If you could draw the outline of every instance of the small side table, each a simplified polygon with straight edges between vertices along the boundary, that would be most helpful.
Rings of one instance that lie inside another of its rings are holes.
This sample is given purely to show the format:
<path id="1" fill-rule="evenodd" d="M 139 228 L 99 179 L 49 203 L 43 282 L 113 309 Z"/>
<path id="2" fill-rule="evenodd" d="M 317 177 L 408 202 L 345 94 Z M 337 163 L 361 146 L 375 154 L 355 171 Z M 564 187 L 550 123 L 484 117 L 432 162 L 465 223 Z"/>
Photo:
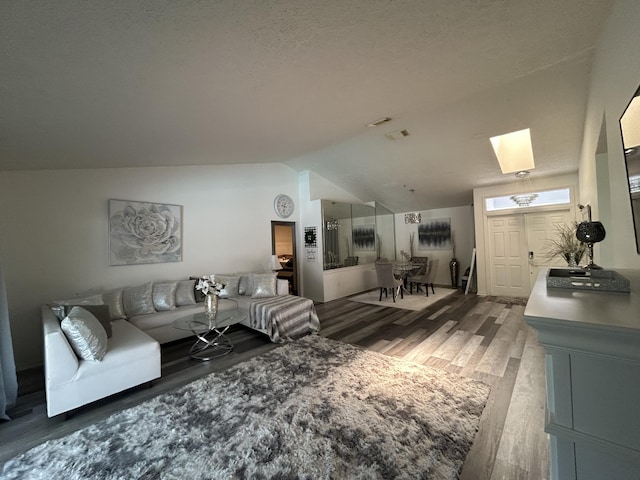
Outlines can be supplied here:
<path id="1" fill-rule="evenodd" d="M 210 320 L 204 312 L 192 314 L 175 320 L 173 324 L 176 329 L 191 331 L 197 338 L 196 342 L 191 346 L 189 353 L 192 358 L 202 361 L 206 361 L 229 354 L 233 349 L 233 344 L 225 334 L 231 325 L 238 323 L 246 319 L 246 315 L 238 310 L 236 301 L 230 299 L 219 299 L 219 309 L 215 319 Z M 234 302 L 231 307 L 228 306 L 227 302 Z"/>

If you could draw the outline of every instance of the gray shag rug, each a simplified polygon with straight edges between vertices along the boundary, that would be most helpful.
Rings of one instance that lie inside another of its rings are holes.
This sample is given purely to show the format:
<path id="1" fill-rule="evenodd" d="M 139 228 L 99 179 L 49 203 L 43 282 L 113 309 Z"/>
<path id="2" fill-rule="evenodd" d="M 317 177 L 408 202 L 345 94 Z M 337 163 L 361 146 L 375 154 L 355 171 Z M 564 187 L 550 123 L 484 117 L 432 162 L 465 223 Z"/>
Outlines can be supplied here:
<path id="1" fill-rule="evenodd" d="M 62 438 L 46 442 L 7 462 L 0 479 L 156 479 L 161 480 L 234 479 L 418 479 L 456 479 L 472 444 L 489 392 L 489 386 L 435 369 L 411 363 L 318 336 L 308 336 L 220 372 L 212 374 Z"/>

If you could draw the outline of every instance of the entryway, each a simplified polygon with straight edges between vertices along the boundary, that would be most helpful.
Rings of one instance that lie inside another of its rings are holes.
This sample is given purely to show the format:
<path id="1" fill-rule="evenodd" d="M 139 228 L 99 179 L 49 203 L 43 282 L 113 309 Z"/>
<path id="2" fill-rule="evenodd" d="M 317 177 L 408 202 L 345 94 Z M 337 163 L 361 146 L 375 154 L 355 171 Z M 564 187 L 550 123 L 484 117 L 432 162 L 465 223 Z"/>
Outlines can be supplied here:
<path id="1" fill-rule="evenodd" d="M 289 294 L 298 295 L 298 281 L 296 247 L 296 235 L 295 222 L 271 221 L 272 243 L 272 254 L 277 255 L 283 270 L 278 271 L 278 278 L 285 279 L 289 282 Z"/>
<path id="2" fill-rule="evenodd" d="M 556 232 L 554 225 L 571 223 L 570 209 L 557 210 L 519 214 L 499 215 L 494 215 L 487 217 L 488 227 L 488 235 L 489 259 L 488 265 L 490 277 L 489 294 L 499 296 L 528 297 L 541 267 L 562 265 L 561 260 L 550 260 L 545 257 L 546 240 L 555 236 Z"/>

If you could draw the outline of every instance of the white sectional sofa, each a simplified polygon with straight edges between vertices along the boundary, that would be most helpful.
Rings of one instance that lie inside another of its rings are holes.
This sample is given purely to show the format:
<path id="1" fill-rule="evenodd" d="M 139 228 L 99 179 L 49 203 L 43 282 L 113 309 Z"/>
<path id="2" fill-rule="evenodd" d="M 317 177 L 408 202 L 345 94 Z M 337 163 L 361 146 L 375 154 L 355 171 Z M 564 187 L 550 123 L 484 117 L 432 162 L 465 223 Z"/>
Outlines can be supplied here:
<path id="1" fill-rule="evenodd" d="M 142 314 L 128 317 L 129 322 L 147 333 L 161 344 L 192 336 L 192 332 L 177 329 L 173 326 L 173 322 L 179 318 L 187 316 L 196 313 L 204 312 L 204 304 L 196 300 L 196 304 L 178 305 L 175 309 Z M 239 310 L 245 314 L 245 319 L 241 323 L 251 328 L 249 311 L 251 302 L 256 300 L 251 295 L 241 294 L 231 296 L 237 304 Z M 288 282 L 285 280 L 277 279 L 277 286 L 276 293 L 280 296 L 288 294 Z M 235 305 L 225 302 L 221 302 L 220 309 L 233 308 Z M 263 333 L 267 334 L 266 330 L 255 329 Z"/>
<path id="2" fill-rule="evenodd" d="M 125 320 L 112 321 L 112 335 L 109 339 L 106 354 L 100 362 L 89 361 L 78 358 L 62 330 L 59 320 L 48 306 L 42 306 L 42 315 L 44 334 L 45 388 L 46 393 L 47 413 L 49 417 L 64 413 L 94 401 L 161 377 L 160 344 L 148 335 Z"/>
<path id="3" fill-rule="evenodd" d="M 204 304 L 197 301 L 194 290 L 195 280 L 165 281 L 112 290 L 84 297 L 54 302 L 65 307 L 42 306 L 42 317 L 44 332 L 45 381 L 48 415 L 53 416 L 160 377 L 160 344 L 191 336 L 191 332 L 175 328 L 173 324 L 176 319 L 195 313 L 204 312 Z M 237 308 L 245 314 L 243 324 L 268 335 L 275 342 L 319 331 L 319 322 L 311 300 L 288 295 L 288 281 L 276 279 L 275 274 L 245 274 L 226 277 L 229 290 L 223 293 L 234 301 L 220 302 L 220 308 Z M 106 318 L 102 318 L 103 324 L 108 323 L 113 334 L 107 340 L 106 354 L 99 360 L 82 358 L 68 332 L 62 331 L 61 322 L 74 306 L 86 310 L 97 306 Z"/>

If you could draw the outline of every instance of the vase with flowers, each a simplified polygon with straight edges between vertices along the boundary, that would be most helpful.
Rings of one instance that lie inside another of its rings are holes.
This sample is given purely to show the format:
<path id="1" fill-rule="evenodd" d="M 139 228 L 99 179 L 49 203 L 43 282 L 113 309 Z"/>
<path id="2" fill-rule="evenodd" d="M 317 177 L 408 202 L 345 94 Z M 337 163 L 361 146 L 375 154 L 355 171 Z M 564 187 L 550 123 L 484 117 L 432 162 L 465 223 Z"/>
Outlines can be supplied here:
<path id="1" fill-rule="evenodd" d="M 204 306 L 206 316 L 211 320 L 215 319 L 217 315 L 218 303 L 220 292 L 224 289 L 225 285 L 215 280 L 215 274 L 204 275 L 199 281 L 195 288 L 201 291 L 205 296 Z"/>
<path id="2" fill-rule="evenodd" d="M 560 258 L 564 260 L 569 267 L 575 267 L 579 264 L 587 249 L 587 245 L 579 240 L 576 235 L 578 225 L 577 221 L 570 224 L 559 224 L 555 225 L 556 237 L 547 240 L 545 253 L 548 260 L 552 260 L 556 258 Z"/>

